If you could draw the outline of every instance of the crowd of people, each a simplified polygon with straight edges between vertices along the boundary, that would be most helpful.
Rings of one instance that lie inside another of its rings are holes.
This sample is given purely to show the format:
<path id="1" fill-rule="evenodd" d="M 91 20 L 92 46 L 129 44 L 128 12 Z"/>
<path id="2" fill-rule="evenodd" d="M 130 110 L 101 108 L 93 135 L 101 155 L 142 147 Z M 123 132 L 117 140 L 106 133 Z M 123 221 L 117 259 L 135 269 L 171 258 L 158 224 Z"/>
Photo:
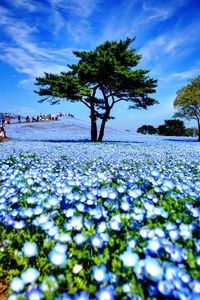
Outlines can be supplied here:
<path id="1" fill-rule="evenodd" d="M 15 121 L 13 122 L 16 123 L 16 118 L 18 123 L 24 122 L 28 123 L 33 122 L 50 121 L 55 120 L 56 122 L 59 118 L 60 117 L 65 116 L 70 117 L 74 117 L 72 114 L 68 113 L 60 113 L 53 115 L 55 114 L 43 114 L 41 113 L 40 115 L 34 116 L 31 117 L 27 115 L 26 117 L 20 116 L 22 115 L 17 115 L 9 113 L 0 113 L 0 138 L 6 138 L 6 129 L 5 125 L 7 124 L 11 124 L 11 119 Z"/>
<path id="2" fill-rule="evenodd" d="M 30 118 L 30 116 L 26 116 L 26 118 L 25 118 L 27 123 L 31 122 L 32 120 L 32 122 L 47 121 L 55 120 L 57 121 L 59 116 L 58 114 L 54 115 L 48 114 L 39 114 L 41 115 L 33 116 Z M 18 116 L 18 122 L 21 122 L 21 118 L 22 117 Z"/>

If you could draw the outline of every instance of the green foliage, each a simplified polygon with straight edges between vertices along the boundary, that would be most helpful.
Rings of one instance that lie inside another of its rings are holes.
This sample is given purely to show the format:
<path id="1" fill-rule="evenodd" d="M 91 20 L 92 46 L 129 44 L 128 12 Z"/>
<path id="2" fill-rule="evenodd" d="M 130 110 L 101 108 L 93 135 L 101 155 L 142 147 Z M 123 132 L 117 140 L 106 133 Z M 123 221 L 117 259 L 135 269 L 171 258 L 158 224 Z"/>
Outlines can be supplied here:
<path id="1" fill-rule="evenodd" d="M 177 110 L 174 116 L 180 118 L 184 118 L 189 120 L 194 119 L 197 121 L 198 127 L 198 139 L 200 142 L 200 76 L 195 77 L 197 78 L 192 79 L 190 83 L 185 86 L 177 91 L 177 95 L 174 101 L 174 106 Z"/>
<path id="2" fill-rule="evenodd" d="M 158 133 L 159 135 L 174 136 L 184 136 L 186 133 L 186 129 L 184 125 L 183 121 L 176 119 L 172 119 L 170 120 L 165 120 L 165 122 L 164 124 L 159 126 L 158 129 Z"/>
<path id="3" fill-rule="evenodd" d="M 68 100 L 74 102 L 80 102 L 87 106 L 90 111 L 91 125 L 91 141 L 97 141 L 97 133 L 96 120 L 101 118 L 102 122 L 100 128 L 98 141 L 102 141 L 103 136 L 106 123 L 109 119 L 113 118 L 110 114 L 113 107 L 117 102 L 124 101 L 131 103 L 129 108 L 140 109 L 146 109 L 150 106 L 158 102 L 148 95 L 154 93 L 157 85 L 157 80 L 153 79 L 148 76 L 149 70 L 138 69 L 134 69 L 138 64 L 142 56 L 136 53 L 135 48 L 128 48 L 134 39 L 127 38 L 125 41 L 107 41 L 100 45 L 91 51 L 74 51 L 73 53 L 79 60 L 76 64 L 68 65 L 70 70 L 67 72 L 62 72 L 58 75 L 46 73 L 44 77 L 40 77 L 36 78 L 36 85 L 40 87 L 36 93 L 43 97 L 39 102 L 47 101 L 51 104 L 59 103 L 62 100 Z"/>
<path id="4" fill-rule="evenodd" d="M 140 127 L 137 129 L 138 134 L 139 133 L 146 134 L 156 134 L 157 132 L 157 130 L 154 126 L 150 125 L 144 125 Z"/>

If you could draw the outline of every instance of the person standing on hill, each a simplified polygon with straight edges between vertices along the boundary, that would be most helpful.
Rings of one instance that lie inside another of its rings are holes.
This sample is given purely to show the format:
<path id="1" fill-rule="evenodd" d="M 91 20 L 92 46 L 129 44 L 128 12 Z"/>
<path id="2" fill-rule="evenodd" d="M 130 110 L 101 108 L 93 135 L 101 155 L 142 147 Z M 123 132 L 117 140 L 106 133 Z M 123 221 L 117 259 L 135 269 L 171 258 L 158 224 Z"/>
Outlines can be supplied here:
<path id="1" fill-rule="evenodd" d="M 9 115 L 7 118 L 7 124 L 10 124 L 11 121 L 11 117 Z"/>
<path id="2" fill-rule="evenodd" d="M 18 122 L 21 123 L 21 117 L 22 116 L 18 115 Z"/>
<path id="3" fill-rule="evenodd" d="M 29 123 L 30 121 L 30 117 L 28 115 L 26 118 L 26 122 Z"/>
<path id="4" fill-rule="evenodd" d="M 7 138 L 6 133 L 6 131 L 5 124 L 1 126 L 0 129 L 0 136 L 4 138 Z"/>
<path id="5" fill-rule="evenodd" d="M 2 126 L 4 126 L 6 122 L 5 114 L 4 116 L 3 114 L 2 119 Z"/>

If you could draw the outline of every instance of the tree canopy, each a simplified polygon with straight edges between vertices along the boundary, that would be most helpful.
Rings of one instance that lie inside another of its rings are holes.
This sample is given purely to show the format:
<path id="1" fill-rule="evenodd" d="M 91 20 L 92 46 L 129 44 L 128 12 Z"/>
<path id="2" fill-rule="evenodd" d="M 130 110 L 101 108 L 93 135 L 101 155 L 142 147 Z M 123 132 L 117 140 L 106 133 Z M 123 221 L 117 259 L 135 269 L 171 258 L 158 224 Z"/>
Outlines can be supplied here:
<path id="1" fill-rule="evenodd" d="M 43 97 L 39 102 L 47 101 L 51 104 L 59 103 L 62 99 L 74 102 L 80 102 L 87 106 L 90 111 L 91 127 L 91 141 L 102 141 L 104 134 L 105 125 L 111 117 L 111 111 L 115 104 L 121 101 L 129 102 L 129 108 L 138 109 L 146 109 L 150 106 L 158 102 L 148 95 L 156 92 L 157 80 L 153 79 L 148 76 L 149 70 L 139 69 L 135 69 L 141 59 L 141 55 L 137 54 L 135 48 L 130 48 L 130 44 L 135 40 L 128 37 L 125 41 L 107 41 L 100 45 L 91 51 L 74 51 L 73 53 L 79 60 L 76 64 L 68 65 L 69 71 L 60 73 L 59 75 L 48 73 L 44 73 L 45 77 L 38 77 L 35 84 L 39 86 L 39 90 L 35 93 Z M 101 120 L 99 135 L 97 129 L 97 120 Z"/>
<path id="2" fill-rule="evenodd" d="M 139 133 L 146 134 L 156 134 L 157 132 L 157 130 L 154 126 L 150 125 L 143 125 L 137 129 L 138 134 Z"/>
<path id="3" fill-rule="evenodd" d="M 190 120 L 193 119 L 197 121 L 198 127 L 198 141 L 200 141 L 200 76 L 197 76 L 197 77 L 191 80 L 190 83 L 183 87 L 177 91 L 177 95 L 174 101 L 174 106 L 177 110 L 174 116 L 174 117 L 183 118 Z"/>
<path id="4" fill-rule="evenodd" d="M 184 136 L 186 133 L 186 129 L 183 121 L 176 119 L 170 119 L 168 120 L 164 120 L 164 124 L 159 126 L 157 130 L 159 135 L 172 136 Z"/>

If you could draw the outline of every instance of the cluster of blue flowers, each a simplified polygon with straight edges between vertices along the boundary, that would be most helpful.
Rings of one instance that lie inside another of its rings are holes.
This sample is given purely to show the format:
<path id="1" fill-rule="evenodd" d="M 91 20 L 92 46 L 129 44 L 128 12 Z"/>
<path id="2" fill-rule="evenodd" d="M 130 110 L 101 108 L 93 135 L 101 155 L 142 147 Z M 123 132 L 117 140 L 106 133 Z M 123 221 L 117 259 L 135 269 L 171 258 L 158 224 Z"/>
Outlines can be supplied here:
<path id="1" fill-rule="evenodd" d="M 125 143 L 105 143 L 101 144 L 79 143 L 70 143 L 64 144 L 49 142 L 26 143 L 14 140 L 1 146 L 3 150 L 0 162 L 0 268 L 1 276 L 9 280 L 9 300 L 25 299 L 36 300 L 48 299 L 63 300 L 85 300 L 94 299 L 101 300 L 124 299 L 200 299 L 200 206 L 200 187 L 199 146 L 194 143 L 174 142 L 149 142 L 141 144 Z"/>
<path id="2" fill-rule="evenodd" d="M 4 275 L 10 274 L 10 300 L 25 296 L 24 299 L 49 299 L 49 295 L 55 299 L 123 299 L 139 299 L 161 297 L 173 297 L 177 299 L 198 299 L 200 295 L 200 277 L 198 271 L 200 264 L 200 237 L 199 233 L 200 215 L 199 202 L 200 196 L 199 166 L 197 161 L 187 161 L 182 156 L 182 163 L 170 159 L 171 153 L 165 159 L 148 161 L 148 158 L 112 163 L 100 158 L 92 161 L 61 158 L 54 161 L 34 155 L 15 155 L 0 162 L 1 189 L 0 194 L 0 223 L 2 235 L 1 260 L 4 265 Z M 114 149 L 120 148 L 116 143 Z"/>

